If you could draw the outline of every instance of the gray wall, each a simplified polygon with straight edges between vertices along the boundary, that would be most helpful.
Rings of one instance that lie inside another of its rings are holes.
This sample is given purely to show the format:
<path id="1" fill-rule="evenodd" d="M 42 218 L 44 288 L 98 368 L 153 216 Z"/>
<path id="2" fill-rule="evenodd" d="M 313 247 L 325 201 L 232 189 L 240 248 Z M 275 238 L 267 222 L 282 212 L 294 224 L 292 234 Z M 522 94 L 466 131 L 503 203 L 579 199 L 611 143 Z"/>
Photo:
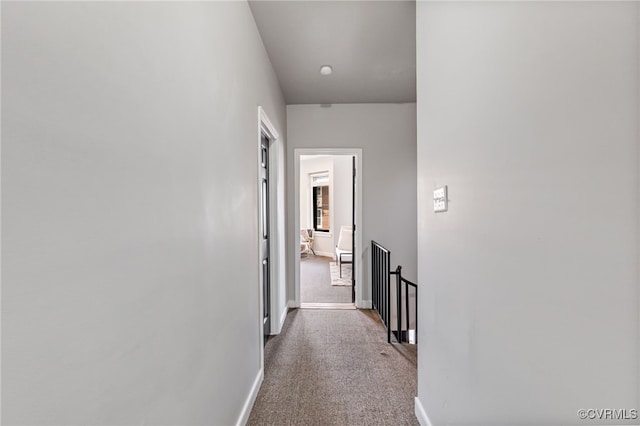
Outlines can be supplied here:
<path id="1" fill-rule="evenodd" d="M 416 148 L 415 103 L 403 104 L 337 104 L 329 106 L 311 105 L 287 105 L 287 142 L 289 170 L 293 170 L 294 148 L 363 148 L 362 166 L 363 188 L 363 256 L 364 288 L 363 299 L 371 301 L 369 264 L 370 240 L 375 239 L 392 251 L 392 264 L 402 264 L 409 279 L 416 280 Z M 290 285 L 290 301 L 294 293 L 294 266 L 299 230 L 294 229 L 294 201 L 290 196 L 288 214 L 290 246 L 289 256 L 290 264 L 287 271 Z M 293 193 L 293 175 L 288 178 L 288 192 Z"/>
<path id="2" fill-rule="evenodd" d="M 3 3 L 2 18 L 2 247 L 2 359 L 3 421 L 7 424 L 235 424 L 260 370 L 260 337 L 257 220 L 257 105 L 262 105 L 282 136 L 286 130 L 284 100 L 246 2 L 181 3 L 145 2 Z"/>
<path id="3" fill-rule="evenodd" d="M 639 250 L 639 127 L 638 3 L 546 2 L 417 2 L 418 104 L 418 280 L 421 285 L 418 409 L 423 408 L 433 424 L 585 424 L 575 413 L 581 408 L 631 409 L 640 407 Z M 448 184 L 450 201 L 448 213 L 433 214 L 432 189 Z"/>

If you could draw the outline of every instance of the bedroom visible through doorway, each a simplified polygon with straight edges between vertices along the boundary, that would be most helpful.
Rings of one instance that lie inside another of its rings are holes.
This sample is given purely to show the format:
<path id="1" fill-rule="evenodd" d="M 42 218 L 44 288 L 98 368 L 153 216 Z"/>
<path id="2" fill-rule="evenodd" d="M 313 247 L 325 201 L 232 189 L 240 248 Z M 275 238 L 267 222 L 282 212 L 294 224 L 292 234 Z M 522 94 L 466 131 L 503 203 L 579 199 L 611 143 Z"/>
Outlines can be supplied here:
<path id="1" fill-rule="evenodd" d="M 352 254 L 353 247 L 354 199 L 354 177 L 355 157 L 351 155 L 301 155 L 299 165 L 299 200 L 300 246 L 299 262 L 300 280 L 300 301 L 302 307 L 311 307 L 318 304 L 352 304 L 355 300 Z"/>

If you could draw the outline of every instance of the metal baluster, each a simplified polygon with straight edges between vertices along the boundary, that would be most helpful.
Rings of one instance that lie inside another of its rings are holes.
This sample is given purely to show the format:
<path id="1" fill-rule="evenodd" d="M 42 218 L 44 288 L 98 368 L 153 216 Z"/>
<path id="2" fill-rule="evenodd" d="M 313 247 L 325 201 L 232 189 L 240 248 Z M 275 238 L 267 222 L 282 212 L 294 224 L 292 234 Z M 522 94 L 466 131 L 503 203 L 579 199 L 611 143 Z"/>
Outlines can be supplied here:
<path id="1" fill-rule="evenodd" d="M 402 341 L 401 335 L 402 315 L 402 304 L 401 297 L 402 299 L 401 276 L 401 266 L 398 266 L 396 270 L 396 287 L 397 295 L 396 293 L 397 301 L 397 340 L 400 344 Z"/>
<path id="2" fill-rule="evenodd" d="M 409 286 L 405 281 L 406 291 L 405 298 L 406 318 L 406 340 L 408 343 L 409 339 L 409 332 L 410 322 L 409 301 Z"/>

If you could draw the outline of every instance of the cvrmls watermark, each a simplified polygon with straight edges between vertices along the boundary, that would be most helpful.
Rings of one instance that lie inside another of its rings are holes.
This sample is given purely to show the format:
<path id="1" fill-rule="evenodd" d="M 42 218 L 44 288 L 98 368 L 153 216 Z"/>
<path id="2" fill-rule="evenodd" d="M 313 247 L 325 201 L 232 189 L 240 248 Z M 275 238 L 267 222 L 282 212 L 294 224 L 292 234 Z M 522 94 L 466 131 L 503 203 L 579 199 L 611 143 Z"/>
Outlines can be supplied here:
<path id="1" fill-rule="evenodd" d="M 579 409 L 577 412 L 578 417 L 581 419 L 598 420 L 634 420 L 638 419 L 638 409 L 601 409 Z"/>

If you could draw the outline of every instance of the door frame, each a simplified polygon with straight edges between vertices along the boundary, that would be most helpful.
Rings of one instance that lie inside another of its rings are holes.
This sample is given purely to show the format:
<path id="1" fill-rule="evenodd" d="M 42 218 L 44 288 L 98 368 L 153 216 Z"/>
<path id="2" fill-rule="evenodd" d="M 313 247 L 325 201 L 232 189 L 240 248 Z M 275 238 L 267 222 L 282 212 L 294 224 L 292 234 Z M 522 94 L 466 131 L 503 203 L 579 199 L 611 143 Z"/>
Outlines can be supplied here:
<path id="1" fill-rule="evenodd" d="M 269 272 L 271 291 L 269 303 L 270 309 L 270 317 L 271 335 L 280 333 L 282 327 L 281 314 L 277 309 L 278 305 L 286 305 L 286 292 L 284 268 L 285 226 L 277 219 L 278 213 L 285 210 L 284 199 L 284 188 L 280 182 L 284 182 L 284 150 L 283 143 L 278 132 L 262 107 L 258 106 L 258 118 L 256 154 L 256 185 L 257 190 L 256 207 L 257 232 L 261 237 L 263 230 L 260 210 L 262 183 L 260 175 L 261 167 L 262 134 L 266 135 L 269 141 L 269 191 L 270 195 L 268 208 L 270 233 L 269 240 L 270 272 Z M 257 238 L 258 250 L 258 256 L 256 260 L 256 268 L 258 275 L 259 313 L 258 317 L 260 346 L 260 369 L 264 372 L 263 297 L 262 260 L 263 256 L 261 238 Z"/>
<path id="2" fill-rule="evenodd" d="M 271 150 L 270 146 L 272 141 L 266 133 L 261 131 L 261 142 L 260 157 L 261 163 L 260 178 L 261 182 L 260 201 L 260 213 L 262 229 L 259 232 L 261 243 L 261 253 L 260 251 L 262 265 L 261 276 L 263 283 L 262 289 L 263 293 L 262 307 L 263 309 L 263 336 L 266 340 L 271 333 L 271 292 L 271 276 L 272 268 L 270 264 L 271 238 L 271 214 L 270 210 L 271 198 L 271 189 L 270 162 Z"/>
<path id="3" fill-rule="evenodd" d="M 355 237 L 356 253 L 354 253 L 356 264 L 355 284 L 356 299 L 355 304 L 357 308 L 366 309 L 370 307 L 365 306 L 363 295 L 363 273 L 362 268 L 364 256 L 364 248 L 362 244 L 362 239 L 364 228 L 362 218 L 362 158 L 363 150 L 360 148 L 296 148 L 294 151 L 294 226 L 293 233 L 295 240 L 294 248 L 293 252 L 294 256 L 294 290 L 293 307 L 300 307 L 300 265 L 299 252 L 300 206 L 300 155 L 331 155 L 352 156 L 356 156 L 356 189 L 355 210 L 356 228 Z"/>

